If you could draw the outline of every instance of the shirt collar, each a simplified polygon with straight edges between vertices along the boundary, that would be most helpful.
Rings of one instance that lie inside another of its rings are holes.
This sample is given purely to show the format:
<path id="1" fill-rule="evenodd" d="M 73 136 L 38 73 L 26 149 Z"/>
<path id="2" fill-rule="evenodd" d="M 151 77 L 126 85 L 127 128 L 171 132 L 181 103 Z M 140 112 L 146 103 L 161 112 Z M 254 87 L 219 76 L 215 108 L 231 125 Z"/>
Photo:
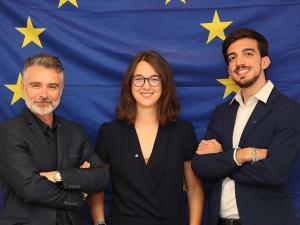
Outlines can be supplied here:
<path id="1" fill-rule="evenodd" d="M 48 131 L 46 130 L 54 130 L 58 127 L 56 126 L 59 126 L 57 122 L 57 120 L 55 114 L 53 114 L 54 118 L 53 119 L 53 126 L 51 127 L 47 126 L 49 125 L 45 123 L 34 114 L 31 110 L 27 108 L 27 109 L 29 113 L 32 117 L 38 124 L 40 128 L 41 128 L 44 133 Z"/>
<path id="2" fill-rule="evenodd" d="M 253 96 L 252 95 L 252 99 L 254 97 L 259 100 L 265 103 L 267 103 L 267 101 L 271 93 L 274 86 L 274 85 L 269 79 L 266 84 Z M 234 101 L 236 101 L 240 104 L 243 103 L 242 95 L 241 94 L 241 90 L 239 90 L 229 104 L 231 105 Z"/>

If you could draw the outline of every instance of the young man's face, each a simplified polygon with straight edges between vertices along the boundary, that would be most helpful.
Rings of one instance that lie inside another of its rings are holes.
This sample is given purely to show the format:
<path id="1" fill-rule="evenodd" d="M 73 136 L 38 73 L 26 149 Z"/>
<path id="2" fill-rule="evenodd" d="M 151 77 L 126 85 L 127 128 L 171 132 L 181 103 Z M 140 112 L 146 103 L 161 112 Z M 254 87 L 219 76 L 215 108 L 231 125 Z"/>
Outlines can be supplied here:
<path id="1" fill-rule="evenodd" d="M 229 47 L 227 51 L 228 63 L 229 61 L 228 68 L 228 73 L 238 85 L 242 88 L 246 88 L 251 86 L 255 84 L 260 78 L 265 80 L 265 76 L 264 71 L 270 64 L 270 60 L 268 56 L 262 57 L 261 56 L 258 48 L 258 44 L 256 40 L 247 38 L 243 38 L 232 43 Z"/>

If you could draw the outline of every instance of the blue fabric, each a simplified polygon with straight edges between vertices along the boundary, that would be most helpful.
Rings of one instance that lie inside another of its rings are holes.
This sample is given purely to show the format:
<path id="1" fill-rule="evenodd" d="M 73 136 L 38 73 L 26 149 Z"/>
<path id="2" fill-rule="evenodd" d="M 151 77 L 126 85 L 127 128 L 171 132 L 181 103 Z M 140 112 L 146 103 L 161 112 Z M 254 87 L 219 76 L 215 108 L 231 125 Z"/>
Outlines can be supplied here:
<path id="1" fill-rule="evenodd" d="M 167 5 L 165 0 L 69 0 L 63 4 L 63 0 L 42 1 L 38 0 L 0 0 L 0 123 L 20 112 L 24 106 L 24 101 L 20 99 L 11 105 L 13 94 L 5 85 L 16 84 L 26 58 L 36 53 L 45 52 L 56 55 L 61 59 L 65 67 L 65 88 L 61 104 L 57 112 L 60 116 L 82 123 L 94 141 L 100 124 L 115 117 L 115 107 L 119 98 L 120 84 L 128 64 L 137 51 L 145 49 L 153 49 L 161 53 L 171 65 L 174 73 L 178 93 L 181 103 L 181 118 L 193 122 L 199 140 L 203 135 L 214 106 L 232 97 L 232 93 L 223 100 L 225 88 L 217 79 L 227 79 L 228 75 L 221 51 L 222 38 L 217 37 L 206 43 L 210 32 L 199 23 L 211 23 L 216 10 L 221 22 L 233 21 L 224 31 L 225 35 L 239 27 L 253 28 L 264 34 L 269 41 L 272 64 L 268 72 L 268 77 L 281 92 L 300 102 L 300 15 L 300 0 L 255 0 L 249 1 L 221 0 L 171 0 Z M 32 42 L 22 48 L 24 37 L 16 28 L 26 28 L 29 15 L 34 28 L 47 28 L 38 36 L 43 48 Z M 300 156 L 299 157 L 297 167 L 289 185 L 293 195 L 298 217 L 300 218 Z M 59 1 L 63 6 L 58 8 Z M 78 4 L 78 9 L 72 2 Z"/>

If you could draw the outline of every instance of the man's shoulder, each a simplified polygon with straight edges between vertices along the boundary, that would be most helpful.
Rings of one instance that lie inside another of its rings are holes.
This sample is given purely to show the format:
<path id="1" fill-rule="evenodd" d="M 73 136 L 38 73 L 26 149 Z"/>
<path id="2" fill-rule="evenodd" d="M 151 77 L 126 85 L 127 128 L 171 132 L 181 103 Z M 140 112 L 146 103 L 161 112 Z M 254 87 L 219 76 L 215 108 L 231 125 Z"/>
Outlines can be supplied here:
<path id="1" fill-rule="evenodd" d="M 234 106 L 234 104 L 238 104 L 238 102 L 234 101 L 236 100 L 230 99 L 226 101 L 217 105 L 216 104 L 215 111 L 225 110 L 229 108 Z"/>
<path id="2" fill-rule="evenodd" d="M 22 115 L 18 115 L 16 116 L 15 116 L 11 118 L 0 124 L 0 129 L 16 129 L 21 128 L 26 125 L 26 122 L 23 116 Z"/>
<path id="3" fill-rule="evenodd" d="M 279 101 L 277 101 L 281 104 L 283 104 L 290 105 L 295 107 L 299 107 L 300 105 L 297 101 L 288 96 L 284 94 L 279 92 L 279 99 L 278 97 Z"/>

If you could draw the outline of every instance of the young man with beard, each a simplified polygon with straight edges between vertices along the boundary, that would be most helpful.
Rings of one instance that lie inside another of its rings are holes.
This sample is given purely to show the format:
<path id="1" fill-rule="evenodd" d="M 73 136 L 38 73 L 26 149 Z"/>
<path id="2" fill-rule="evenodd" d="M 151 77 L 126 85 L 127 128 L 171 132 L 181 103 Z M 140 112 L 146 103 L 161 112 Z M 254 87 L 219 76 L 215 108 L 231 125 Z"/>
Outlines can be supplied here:
<path id="1" fill-rule="evenodd" d="M 4 205 L 0 221 L 0 225 L 13 225 L 17 224 L 36 225 L 79 225 L 83 222 L 80 210 L 86 195 L 105 190 L 108 183 L 109 174 L 103 163 L 92 150 L 90 143 L 81 126 L 55 115 L 53 111 L 59 104 L 64 85 L 64 70 L 59 58 L 45 54 L 40 54 L 27 59 L 24 67 L 23 74 L 22 88 L 27 106 L 21 114 L 0 126 L 0 173 L 4 198 Z"/>
<path id="2" fill-rule="evenodd" d="M 209 180 L 212 184 L 208 198 L 208 225 L 294 225 L 298 224 L 292 204 L 291 197 L 286 188 L 286 183 L 294 168 L 300 137 L 299 104 L 278 92 L 271 81 L 267 80 L 265 72 L 271 63 L 268 54 L 268 42 L 260 33 L 249 29 L 239 29 L 228 35 L 223 44 L 223 54 L 228 67 L 228 72 L 240 89 L 233 99 L 216 107 L 204 137 L 200 144 L 192 162 L 192 168 L 199 177 Z"/>

